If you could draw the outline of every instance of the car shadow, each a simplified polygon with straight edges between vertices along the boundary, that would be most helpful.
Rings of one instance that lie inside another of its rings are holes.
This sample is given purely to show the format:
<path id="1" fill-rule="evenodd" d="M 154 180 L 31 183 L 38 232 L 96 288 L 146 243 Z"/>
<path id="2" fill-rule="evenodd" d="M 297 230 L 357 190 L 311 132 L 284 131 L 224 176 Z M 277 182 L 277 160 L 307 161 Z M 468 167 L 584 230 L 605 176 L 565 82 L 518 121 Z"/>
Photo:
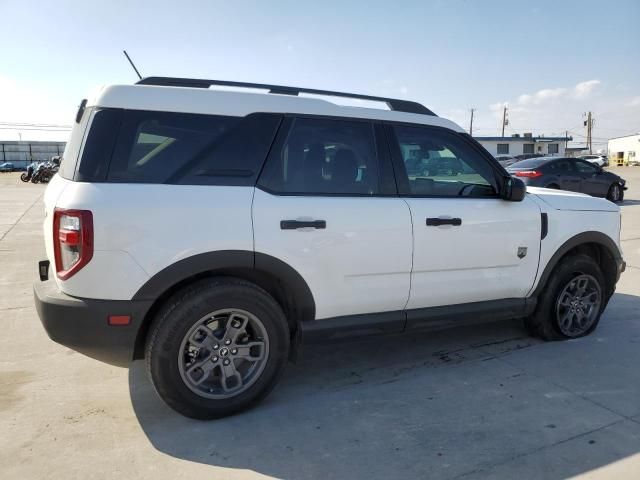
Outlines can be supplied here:
<path id="1" fill-rule="evenodd" d="M 624 206 L 638 205 L 640 204 L 640 200 L 629 199 L 625 199 L 620 203 L 617 205 Z"/>
<path id="2" fill-rule="evenodd" d="M 128 375 L 133 408 L 143 431 L 156 450 L 180 459 L 226 468 L 245 469 L 284 479 L 323 478 L 450 478 L 468 474 L 483 476 L 482 472 L 554 445 L 560 445 L 618 421 L 615 414 L 565 387 L 563 377 L 557 377 L 555 358 L 564 358 L 566 373 L 578 375 L 591 391 L 610 390 L 614 375 L 603 375 L 584 368 L 584 358 L 608 358 L 612 350 L 624 351 L 631 366 L 640 363 L 640 349 L 619 349 L 617 344 L 634 339 L 640 343 L 639 313 L 640 297 L 616 293 L 605 313 L 597 331 L 587 338 L 566 342 L 544 342 L 528 337 L 520 321 L 507 321 L 445 330 L 347 340 L 325 344 L 306 345 L 296 364 L 290 365 L 279 385 L 265 401 L 247 412 L 216 421 L 204 422 L 187 419 L 173 412 L 159 400 L 147 378 L 143 362 L 135 362 Z M 575 461 L 559 463 L 545 478 L 564 478 L 596 468 L 640 451 L 640 444 L 630 442 L 625 448 L 617 447 L 597 456 L 574 453 Z M 619 369 L 616 386 L 633 404 L 640 393 L 635 369 Z"/>

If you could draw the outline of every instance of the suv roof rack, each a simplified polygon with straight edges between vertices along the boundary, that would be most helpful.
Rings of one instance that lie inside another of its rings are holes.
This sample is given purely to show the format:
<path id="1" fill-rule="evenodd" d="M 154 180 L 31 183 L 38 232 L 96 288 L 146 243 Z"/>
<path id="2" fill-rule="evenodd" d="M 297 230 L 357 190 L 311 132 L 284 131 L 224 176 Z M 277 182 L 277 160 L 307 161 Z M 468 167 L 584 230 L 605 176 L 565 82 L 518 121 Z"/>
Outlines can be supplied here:
<path id="1" fill-rule="evenodd" d="M 168 77 L 146 77 L 135 83 L 139 85 L 172 86 L 177 87 L 208 88 L 213 85 L 246 88 L 264 89 L 272 93 L 298 96 L 301 93 L 357 99 L 382 102 L 386 103 L 390 110 L 394 111 L 427 115 L 436 116 L 436 114 L 421 104 L 416 102 L 404 100 L 341 92 L 285 86 L 219 80 L 199 79 Z"/>

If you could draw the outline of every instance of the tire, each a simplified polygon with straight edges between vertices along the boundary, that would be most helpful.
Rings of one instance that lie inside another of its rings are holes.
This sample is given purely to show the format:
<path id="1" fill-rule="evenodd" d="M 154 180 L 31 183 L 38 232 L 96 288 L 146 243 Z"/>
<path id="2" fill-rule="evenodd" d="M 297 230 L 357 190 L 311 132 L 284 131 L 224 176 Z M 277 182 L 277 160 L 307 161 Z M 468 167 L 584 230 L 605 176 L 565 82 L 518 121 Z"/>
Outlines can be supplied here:
<path id="1" fill-rule="evenodd" d="M 187 287 L 168 299 L 158 312 L 151 327 L 145 350 L 147 372 L 158 395 L 174 410 L 188 417 L 202 420 L 220 418 L 245 410 L 263 399 L 273 389 L 283 372 L 288 356 L 290 335 L 287 321 L 279 304 L 264 290 L 249 282 L 231 278 L 215 278 L 201 281 Z M 222 373 L 230 368 L 236 375 L 226 376 Z M 235 336 L 229 331 L 246 333 L 247 337 L 243 341 L 241 333 Z M 261 356 L 262 360 L 244 360 L 241 356 L 253 358 Z M 235 338 L 231 344 L 225 344 L 225 339 Z M 230 362 L 229 366 L 223 367 L 222 362 Z"/>
<path id="2" fill-rule="evenodd" d="M 30 178 L 28 177 L 27 173 L 22 173 L 20 177 L 21 181 L 25 182 L 29 182 Z"/>
<path id="3" fill-rule="evenodd" d="M 600 268 L 593 258 L 583 254 L 576 254 L 562 259 L 550 276 L 539 298 L 535 311 L 529 318 L 525 319 L 525 326 L 531 335 L 547 340 L 562 340 L 586 336 L 595 330 L 608 300 L 605 296 L 607 290 L 604 277 Z M 589 288 L 586 292 L 597 292 L 597 294 L 579 295 L 583 298 L 592 297 L 583 302 L 588 303 L 597 297 L 597 301 L 590 308 L 582 306 L 578 301 L 575 305 L 576 314 L 571 313 L 572 304 L 573 300 L 567 300 L 575 291 L 584 280 L 588 281 Z M 572 316 L 571 323 L 575 322 L 575 328 L 566 328 L 566 323 L 561 322 L 565 315 Z M 589 312 L 588 318 L 583 323 L 577 316 L 582 311 Z M 569 288 L 573 282 L 574 289 Z M 565 291 L 569 296 L 565 296 Z"/>
<path id="4" fill-rule="evenodd" d="M 624 191 L 621 186 L 617 183 L 613 183 L 608 190 L 606 198 L 612 202 L 617 203 L 622 202 L 624 195 Z"/>

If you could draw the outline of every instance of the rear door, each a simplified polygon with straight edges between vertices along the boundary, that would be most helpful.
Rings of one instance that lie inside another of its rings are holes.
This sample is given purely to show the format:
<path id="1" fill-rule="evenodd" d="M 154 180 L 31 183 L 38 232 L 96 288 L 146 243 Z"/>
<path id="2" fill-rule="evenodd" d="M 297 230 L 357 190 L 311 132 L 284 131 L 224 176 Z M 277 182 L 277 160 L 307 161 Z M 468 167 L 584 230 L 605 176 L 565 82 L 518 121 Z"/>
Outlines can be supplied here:
<path id="1" fill-rule="evenodd" d="M 381 124 L 349 119 L 291 116 L 285 119 L 258 182 L 253 203 L 253 216 L 255 251 L 275 257 L 294 268 L 308 283 L 316 303 L 316 319 L 379 312 L 396 312 L 398 330 L 403 327 L 403 310 L 408 300 L 412 252 L 412 229 L 409 208 L 398 196 Z"/>
<path id="2" fill-rule="evenodd" d="M 499 173 L 485 153 L 470 140 L 461 134 L 437 127 L 389 125 L 388 130 L 400 193 L 410 206 L 414 230 L 414 255 L 410 297 L 407 309 L 414 309 L 502 299 L 524 298 L 532 286 L 537 271 L 541 228 L 540 210 L 533 200 L 527 197 L 521 202 L 503 201 L 497 194 Z M 463 171 L 459 173 L 432 167 L 449 164 L 460 163 Z M 420 170 L 407 171 L 405 164 L 418 164 L 417 159 L 431 167 Z"/>

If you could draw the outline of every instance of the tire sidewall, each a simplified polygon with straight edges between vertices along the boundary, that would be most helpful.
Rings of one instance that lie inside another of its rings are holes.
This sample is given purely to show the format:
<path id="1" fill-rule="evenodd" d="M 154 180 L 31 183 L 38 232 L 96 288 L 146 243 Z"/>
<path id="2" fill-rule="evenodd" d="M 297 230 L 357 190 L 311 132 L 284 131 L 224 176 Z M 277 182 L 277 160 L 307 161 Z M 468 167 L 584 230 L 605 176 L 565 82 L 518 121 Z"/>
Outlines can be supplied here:
<path id="1" fill-rule="evenodd" d="M 606 294 L 605 281 L 604 276 L 596 262 L 590 257 L 583 255 L 579 255 L 568 258 L 560 263 L 550 279 L 544 291 L 539 313 L 545 317 L 547 326 L 551 327 L 555 338 L 566 339 L 579 338 L 587 335 L 594 331 L 598 324 L 602 313 L 607 303 Z M 559 296 L 570 280 L 580 274 L 588 274 L 595 278 L 600 287 L 601 295 L 599 312 L 595 320 L 589 329 L 577 336 L 566 336 L 560 329 L 556 311 L 556 306 Z M 539 321 L 545 321 L 544 317 Z"/>
<path id="2" fill-rule="evenodd" d="M 266 396 L 276 384 L 288 357 L 289 341 L 289 334 L 285 317 L 280 307 L 267 293 L 255 286 L 241 282 L 206 282 L 190 289 L 175 302 L 168 301 L 168 308 L 160 311 L 157 317 L 157 324 L 152 327 L 152 338 L 147 347 L 148 369 L 154 386 L 159 395 L 173 408 L 183 414 L 193 418 L 206 419 L 229 415 L 245 409 Z M 225 399 L 209 399 L 195 394 L 183 381 L 178 364 L 181 343 L 187 333 L 201 318 L 214 311 L 228 308 L 233 308 L 248 311 L 257 317 L 263 324 L 267 333 L 269 344 L 269 350 L 267 362 L 259 378 L 245 391 L 233 397 Z"/>

